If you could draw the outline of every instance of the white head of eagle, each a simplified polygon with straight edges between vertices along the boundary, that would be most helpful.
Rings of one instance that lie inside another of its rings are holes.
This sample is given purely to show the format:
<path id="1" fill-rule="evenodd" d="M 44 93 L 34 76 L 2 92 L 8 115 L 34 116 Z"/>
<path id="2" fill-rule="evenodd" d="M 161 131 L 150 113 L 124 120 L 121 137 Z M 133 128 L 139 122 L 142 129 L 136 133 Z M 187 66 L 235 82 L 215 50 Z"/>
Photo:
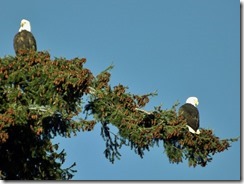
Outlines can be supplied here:
<path id="1" fill-rule="evenodd" d="M 21 30 L 27 30 L 25 31 L 31 32 L 31 26 L 29 21 L 25 19 L 22 19 L 20 25 L 19 32 L 23 31 Z"/>
<path id="2" fill-rule="evenodd" d="M 199 102 L 197 97 L 189 97 L 188 99 L 187 97 L 186 103 L 179 108 L 179 114 L 183 116 L 187 123 L 187 128 L 188 126 L 189 131 L 195 134 L 200 134 L 199 125 L 200 124 L 199 117 L 199 112 L 196 106 L 199 105 Z"/>
<path id="3" fill-rule="evenodd" d="M 18 33 L 15 35 L 14 40 L 14 48 L 16 55 L 19 55 L 19 52 L 25 50 L 32 50 L 36 51 L 37 50 L 36 41 L 32 33 L 31 32 L 31 25 L 29 21 L 25 19 L 22 19 L 20 23 L 20 27 Z"/>

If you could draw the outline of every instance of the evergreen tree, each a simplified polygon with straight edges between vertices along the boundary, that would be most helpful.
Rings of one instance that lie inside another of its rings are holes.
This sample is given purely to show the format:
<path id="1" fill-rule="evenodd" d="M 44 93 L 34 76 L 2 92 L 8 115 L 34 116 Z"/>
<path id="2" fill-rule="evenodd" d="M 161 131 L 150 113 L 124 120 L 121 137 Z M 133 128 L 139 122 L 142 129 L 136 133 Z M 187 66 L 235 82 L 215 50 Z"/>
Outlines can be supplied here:
<path id="1" fill-rule="evenodd" d="M 84 68 L 85 58 L 76 58 L 69 60 L 62 58 L 51 59 L 48 52 L 32 52 L 28 53 L 24 52 L 15 57 L 9 56 L 0 59 L 0 165 L 0 179 L 33 179 L 38 180 L 51 179 L 60 180 L 71 179 L 76 171 L 74 169 L 75 163 L 65 169 L 61 168 L 66 156 L 65 150 L 58 152 L 58 144 L 52 143 L 52 139 L 57 136 L 69 137 L 74 136 L 80 131 L 92 131 L 97 122 L 102 124 L 101 135 L 105 141 L 105 156 L 112 163 L 121 156 L 119 150 L 123 145 L 131 147 L 139 156 L 143 157 L 145 151 L 156 145 L 163 146 L 170 163 L 180 163 L 184 159 L 188 160 L 189 165 L 194 167 L 198 165 L 205 167 L 214 154 L 226 150 L 231 146 L 231 142 L 237 141 L 239 138 L 221 139 L 215 135 L 211 129 L 201 129 L 201 134 L 196 135 L 189 132 L 185 121 L 177 112 L 178 103 L 174 104 L 171 109 L 162 109 L 162 106 L 157 106 L 150 112 L 142 109 L 156 93 L 138 95 L 127 92 L 128 88 L 120 84 L 111 87 L 109 83 L 111 66 L 94 77 L 89 69 Z M 110 131 L 109 124 L 118 128 L 117 135 Z M 82 112 L 86 112 L 86 117 L 77 120 L 77 116 Z M 85 96 L 89 98 L 88 102 L 84 101 Z M 88 116 L 93 118 L 88 121 Z"/>

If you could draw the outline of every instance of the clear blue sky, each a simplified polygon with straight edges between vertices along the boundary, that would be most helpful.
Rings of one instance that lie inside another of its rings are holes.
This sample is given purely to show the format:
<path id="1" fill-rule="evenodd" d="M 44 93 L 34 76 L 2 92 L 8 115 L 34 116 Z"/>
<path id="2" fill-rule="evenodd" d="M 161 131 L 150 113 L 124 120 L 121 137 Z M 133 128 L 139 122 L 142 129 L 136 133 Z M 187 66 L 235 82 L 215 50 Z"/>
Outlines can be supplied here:
<path id="1" fill-rule="evenodd" d="M 10 0 L 1 2 L 0 11 L 1 28 L 0 33 L 0 56 L 13 55 L 13 38 L 19 28 L 20 19 L 25 18 L 31 21 L 32 31 L 37 41 L 38 50 L 48 50 L 52 57 L 65 57 L 69 59 L 76 57 L 87 57 L 86 67 L 96 75 L 113 63 L 115 67 L 112 71 L 111 85 L 122 84 L 129 87 L 128 93 L 143 94 L 157 90 L 158 96 L 154 97 L 145 109 L 150 110 L 155 106 L 162 104 L 164 109 L 170 108 L 177 101 L 183 104 L 188 96 L 197 96 L 199 100 L 200 122 L 200 127 L 213 129 L 215 134 L 221 138 L 228 138 L 240 136 L 240 1 L 236 0 L 118 0 L 51 0 L 34 1 L 28 0 L 17 1 Z M 104 155 L 105 144 L 100 135 L 100 127 L 98 124 L 93 132 L 80 132 L 78 136 L 70 139 L 57 138 L 54 142 L 60 142 L 60 147 L 65 148 L 67 155 L 64 166 L 68 166 L 75 162 L 77 171 L 73 180 L 236 180 L 240 179 L 240 142 L 235 142 L 229 150 L 213 156 L 213 161 L 204 168 L 200 167 L 188 168 L 187 160 L 179 164 L 170 164 L 164 152 L 162 142 L 160 147 L 156 147 L 145 153 L 143 160 L 126 146 L 121 149 L 122 158 L 111 165 Z"/>

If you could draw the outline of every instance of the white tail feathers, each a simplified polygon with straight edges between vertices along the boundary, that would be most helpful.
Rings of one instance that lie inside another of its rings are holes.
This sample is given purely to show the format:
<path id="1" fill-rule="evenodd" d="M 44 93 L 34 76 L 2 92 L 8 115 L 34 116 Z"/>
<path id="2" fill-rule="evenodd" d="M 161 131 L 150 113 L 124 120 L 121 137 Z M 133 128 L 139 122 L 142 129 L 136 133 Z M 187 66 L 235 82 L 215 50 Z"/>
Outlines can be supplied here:
<path id="1" fill-rule="evenodd" d="M 194 131 L 190 126 L 186 125 L 187 126 L 189 131 L 192 133 L 196 134 L 200 134 L 200 130 L 198 128 L 197 131 Z"/>

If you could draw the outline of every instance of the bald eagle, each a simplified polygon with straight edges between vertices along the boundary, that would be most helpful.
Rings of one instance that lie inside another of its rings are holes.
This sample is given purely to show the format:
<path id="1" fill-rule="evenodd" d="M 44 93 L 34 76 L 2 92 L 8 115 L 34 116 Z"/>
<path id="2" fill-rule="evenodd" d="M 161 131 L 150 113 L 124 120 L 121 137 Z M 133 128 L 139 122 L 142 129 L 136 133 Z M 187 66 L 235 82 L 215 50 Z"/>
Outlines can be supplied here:
<path id="1" fill-rule="evenodd" d="M 193 97 L 189 97 L 186 101 L 186 103 L 179 108 L 179 114 L 183 116 L 187 123 L 187 128 L 188 126 L 189 131 L 195 134 L 200 134 L 199 125 L 199 112 L 197 108 L 195 107 L 199 104 L 198 99 L 199 98 Z"/>
<path id="2" fill-rule="evenodd" d="M 37 50 L 36 41 L 32 33 L 31 32 L 31 26 L 29 21 L 25 19 L 22 19 L 20 25 L 19 32 L 15 35 L 14 40 L 14 48 L 16 55 L 19 55 L 21 50 L 32 50 L 36 51 Z"/>

